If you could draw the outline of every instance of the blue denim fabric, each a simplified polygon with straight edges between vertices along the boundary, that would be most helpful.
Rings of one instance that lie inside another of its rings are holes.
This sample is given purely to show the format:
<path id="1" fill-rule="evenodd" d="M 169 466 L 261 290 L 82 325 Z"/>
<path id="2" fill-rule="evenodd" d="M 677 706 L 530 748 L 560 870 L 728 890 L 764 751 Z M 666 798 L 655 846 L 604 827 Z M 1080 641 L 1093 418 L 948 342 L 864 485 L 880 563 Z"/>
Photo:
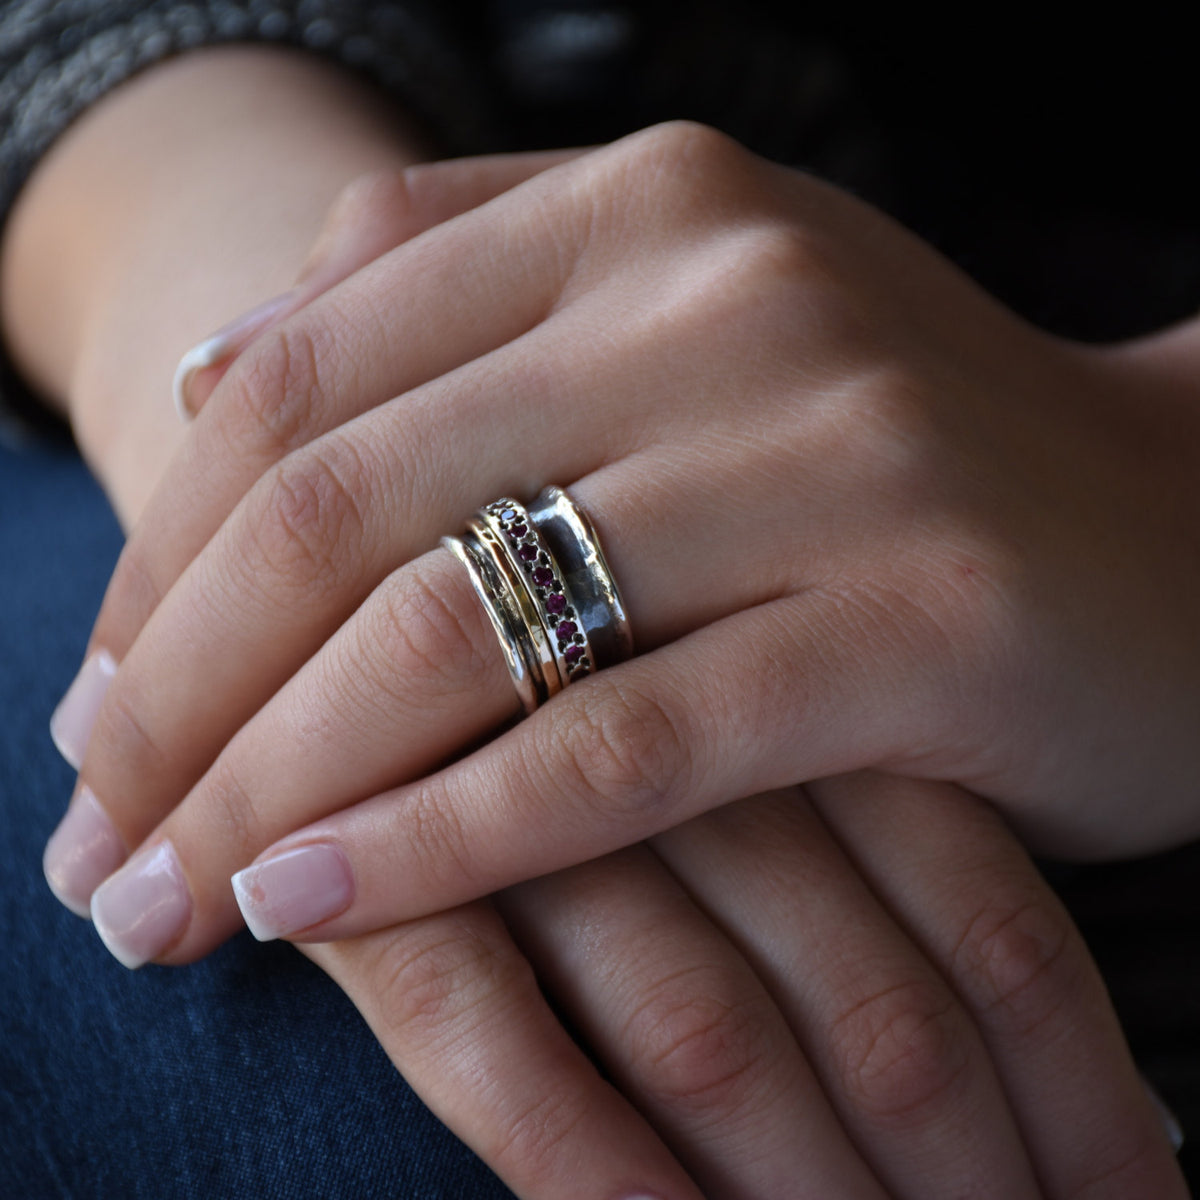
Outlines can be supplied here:
<path id="1" fill-rule="evenodd" d="M 18 453 L 0 446 L 0 934 L 0 1197 L 27 1200 L 55 1197 L 151 1200 L 222 1197 L 443 1200 L 497 1200 L 512 1194 L 426 1110 L 391 1066 L 353 1006 L 323 974 L 285 944 L 259 945 L 245 933 L 199 964 L 177 970 L 151 966 L 131 974 L 110 958 L 89 925 L 58 905 L 45 887 L 40 866 L 43 845 L 67 804 L 74 779 L 47 737 L 48 716 L 72 677 L 122 539 L 108 507 L 72 449 L 41 444 Z"/>

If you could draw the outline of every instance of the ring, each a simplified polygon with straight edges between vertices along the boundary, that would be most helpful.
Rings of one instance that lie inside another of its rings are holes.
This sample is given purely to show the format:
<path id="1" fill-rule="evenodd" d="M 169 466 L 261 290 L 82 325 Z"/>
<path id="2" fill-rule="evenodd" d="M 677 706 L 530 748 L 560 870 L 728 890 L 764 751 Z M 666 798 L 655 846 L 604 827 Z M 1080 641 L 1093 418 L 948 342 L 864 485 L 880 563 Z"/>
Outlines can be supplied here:
<path id="1" fill-rule="evenodd" d="M 546 487 L 528 507 L 507 496 L 479 508 L 460 537 L 444 537 L 441 542 L 463 565 L 498 637 L 515 689 L 527 715 L 571 683 L 632 656 L 633 642 L 625 607 L 591 521 L 560 487 Z"/>

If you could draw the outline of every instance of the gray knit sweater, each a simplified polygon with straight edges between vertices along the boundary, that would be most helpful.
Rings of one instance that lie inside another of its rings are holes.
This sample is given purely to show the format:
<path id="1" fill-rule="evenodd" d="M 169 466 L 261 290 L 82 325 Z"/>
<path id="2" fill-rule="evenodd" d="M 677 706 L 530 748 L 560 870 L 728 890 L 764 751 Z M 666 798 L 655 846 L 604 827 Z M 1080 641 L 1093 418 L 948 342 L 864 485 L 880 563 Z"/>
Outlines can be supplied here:
<path id="1" fill-rule="evenodd" d="M 0 213 L 6 212 L 23 181 L 44 151 L 72 120 L 107 91 L 139 71 L 170 56 L 204 45 L 254 41 L 308 48 L 366 74 L 423 116 L 451 149 L 471 150 L 487 140 L 480 114 L 485 112 L 470 72 L 427 0 L 406 0 L 402 3 L 365 3 L 358 0 L 149 0 L 9 0 L 0 6 Z"/>
<path id="2" fill-rule="evenodd" d="M 137 72 L 171 56 L 202 46 L 239 42 L 264 42 L 305 48 L 342 63 L 376 82 L 428 125 L 436 141 L 451 152 L 469 152 L 495 144 L 475 77 L 434 8 L 425 0 L 384 3 L 338 0 L 8 0 L 0 5 L 0 225 L 34 166 L 59 134 L 92 103 Z M 10 441 L 27 427 L 16 416 L 30 417 L 30 403 L 8 362 L 0 357 L 0 434 Z"/>

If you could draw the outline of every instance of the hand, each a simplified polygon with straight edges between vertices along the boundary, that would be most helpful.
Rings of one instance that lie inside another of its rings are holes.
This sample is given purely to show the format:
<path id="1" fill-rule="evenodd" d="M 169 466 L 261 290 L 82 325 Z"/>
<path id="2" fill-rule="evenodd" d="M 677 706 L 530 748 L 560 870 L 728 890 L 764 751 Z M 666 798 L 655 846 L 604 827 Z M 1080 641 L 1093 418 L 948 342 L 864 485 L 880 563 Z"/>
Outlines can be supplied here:
<path id="1" fill-rule="evenodd" d="M 448 907 L 639 840 L 741 796 L 865 764 L 967 782 L 997 801 L 1037 845 L 1080 854 L 1133 853 L 1193 835 L 1197 652 L 1190 630 L 1195 500 L 1182 462 L 1195 460 L 1196 414 L 1118 355 L 1057 343 L 1019 323 L 904 232 L 839 192 L 756 158 L 703 128 L 670 125 L 549 170 L 388 253 L 253 343 L 217 386 L 118 567 L 92 640 L 122 663 L 95 724 L 81 776 L 129 847 L 149 847 L 120 876 L 137 896 L 146 869 L 171 891 L 170 918 L 125 947 L 126 959 L 182 962 L 204 953 L 239 925 L 227 879 L 249 861 L 308 846 L 310 871 L 343 871 L 329 910 L 273 932 L 338 939 Z M 480 503 L 506 493 L 528 495 L 550 479 L 565 482 L 598 524 L 631 612 L 641 657 L 573 687 L 506 735 L 437 771 L 513 714 L 516 701 L 465 573 L 435 543 Z"/>
<path id="2" fill-rule="evenodd" d="M 327 948 L 314 952 L 320 954 L 325 953 L 327 949 L 330 954 L 335 953 L 331 950 Z M 377 1011 L 376 1016 L 376 1020 L 381 1019 Z M 376 935 L 381 938 L 385 935 Z M 351 952 L 351 959 L 353 959 L 353 955 Z M 396 931 L 389 931 L 394 933 Z M 152 607 L 148 605 L 147 607 Z M 380 944 L 379 942 L 375 944 Z M 362 943 L 365 944 L 367 943 Z M 357 960 L 360 961 L 362 960 Z"/>
<path id="3" fill-rule="evenodd" d="M 396 1065 L 427 1101 L 522 1197 L 692 1196 L 663 1143 L 708 1200 L 784 1198 L 1103 1197 L 1113 1200 L 1187 1196 L 1159 1121 L 1134 1070 L 1096 970 L 1068 917 L 995 813 L 956 788 L 860 775 L 725 806 L 635 848 L 516 887 L 497 898 L 346 941 L 303 947 L 349 992 Z M 556 1012 L 568 1019 L 619 1094 L 566 1037 Z"/>

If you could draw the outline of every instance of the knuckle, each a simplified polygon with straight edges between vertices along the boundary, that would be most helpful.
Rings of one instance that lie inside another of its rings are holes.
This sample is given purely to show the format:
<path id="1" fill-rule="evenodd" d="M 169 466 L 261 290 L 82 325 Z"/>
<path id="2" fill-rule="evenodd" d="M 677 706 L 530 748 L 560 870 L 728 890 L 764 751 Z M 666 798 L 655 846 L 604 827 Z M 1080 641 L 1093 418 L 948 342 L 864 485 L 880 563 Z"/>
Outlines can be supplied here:
<path id="1" fill-rule="evenodd" d="M 370 623 L 371 648 L 362 656 L 371 682 L 398 703 L 410 703 L 415 695 L 423 705 L 441 695 L 461 696 L 464 679 L 476 678 L 483 670 L 485 647 L 477 636 L 476 608 L 463 609 L 456 601 L 460 593 L 448 590 L 443 579 L 431 577 L 432 573 L 419 561 L 397 574 L 382 591 L 379 604 Z"/>
<path id="2" fill-rule="evenodd" d="M 385 1021 L 403 1044 L 418 1040 L 431 1054 L 462 1039 L 462 1022 L 470 1021 L 473 1027 L 486 1021 L 489 1004 L 501 1011 L 514 1003 L 527 1001 L 535 988 L 531 969 L 498 925 L 452 916 L 439 921 L 412 924 L 402 937 L 389 939 L 372 964 L 372 983 Z"/>
<path id="3" fill-rule="evenodd" d="M 1006 1032 L 1024 1039 L 1051 1028 L 1058 1018 L 1070 1021 L 1069 1011 L 1081 1001 L 1091 977 L 1086 952 L 1066 913 L 1043 898 L 993 899 L 971 920 L 953 956 L 955 971 L 989 1021 L 1001 1024 Z"/>
<path id="4" fill-rule="evenodd" d="M 728 136 L 708 126 L 688 121 L 670 121 L 633 134 L 579 167 L 594 179 L 587 210 L 590 231 L 616 232 L 621 237 L 641 237 L 650 229 L 710 226 L 724 209 L 739 211 L 748 199 L 757 195 L 758 172 L 753 155 Z"/>
<path id="5" fill-rule="evenodd" d="M 1151 1181 L 1163 1180 L 1165 1151 L 1159 1139 L 1127 1130 L 1109 1137 L 1103 1144 L 1090 1147 L 1093 1152 L 1086 1157 L 1086 1170 L 1078 1181 L 1063 1188 L 1062 1194 L 1070 1200 L 1111 1200 L 1115 1197 L 1138 1197 L 1163 1194 L 1156 1189 L 1146 1186 Z"/>
<path id="6" fill-rule="evenodd" d="M 485 1158 L 504 1174 L 510 1169 L 534 1186 L 537 1181 L 562 1179 L 562 1171 L 555 1166 L 572 1153 L 571 1145 L 587 1135 L 592 1118 L 586 1098 L 576 1089 L 550 1089 L 535 1093 L 526 1104 L 507 1106 Z"/>
<path id="7" fill-rule="evenodd" d="M 494 890 L 494 884 L 487 880 L 482 884 L 468 833 L 459 812 L 446 794 L 445 786 L 438 780 L 430 779 L 406 803 L 404 811 L 404 825 L 406 836 L 414 846 L 419 847 L 423 870 L 430 879 L 457 894 L 482 895 Z"/>
<path id="8" fill-rule="evenodd" d="M 541 762 L 553 762 L 557 789 L 567 787 L 590 806 L 589 819 L 598 815 L 625 828 L 630 818 L 639 819 L 669 806 L 673 798 L 686 793 L 692 769 L 688 738 L 679 718 L 655 697 L 633 690 L 610 685 L 606 696 L 597 685 L 590 704 L 576 706 L 548 731 L 555 752 L 541 755 Z"/>
<path id="9" fill-rule="evenodd" d="M 198 796 L 208 837 L 214 838 L 218 844 L 229 849 L 240 863 L 248 863 L 271 839 L 265 835 L 251 792 L 242 784 L 228 755 L 222 755 L 206 775 Z"/>
<path id="10" fill-rule="evenodd" d="M 943 436 L 936 423 L 925 379 L 907 363 L 891 360 L 867 364 L 853 384 L 851 396 L 840 412 L 830 410 L 829 441 L 839 443 L 842 454 L 855 460 L 858 477 L 868 482 L 887 499 L 906 508 L 929 497 L 940 476 L 940 458 Z"/>
<path id="11" fill-rule="evenodd" d="M 143 789 L 167 775 L 176 764 L 168 746 L 148 715 L 143 698 L 126 677 L 121 677 L 111 686 L 100 709 L 88 746 L 89 770 L 94 771 L 99 757 L 101 770 L 107 770 L 116 764 L 124 780 L 137 780 Z M 112 794 L 112 788 L 100 786 L 100 794 Z"/>
<path id="12" fill-rule="evenodd" d="M 772 295 L 781 288 L 796 293 L 796 299 L 810 299 L 815 292 L 821 292 L 819 305 L 805 305 L 805 319 L 811 321 L 811 313 L 820 313 L 824 323 L 829 324 L 829 312 L 852 307 L 841 302 L 842 284 L 830 241 L 815 226 L 792 219 L 767 216 L 757 219 L 730 237 L 722 256 L 721 271 L 745 306 L 762 309 L 762 304 L 751 305 L 750 301 Z"/>
<path id="13" fill-rule="evenodd" d="M 626 140 L 626 150 L 641 165 L 648 165 L 677 178 L 681 175 L 723 176 L 733 169 L 743 170 L 753 158 L 752 154 L 733 138 L 709 125 L 689 120 L 673 120 L 660 123 Z"/>
<path id="14" fill-rule="evenodd" d="M 660 1102 L 697 1118 L 707 1114 L 714 1120 L 727 1118 L 750 1100 L 767 1071 L 766 1019 L 756 1003 L 738 996 L 719 973 L 703 970 L 675 978 L 655 989 L 650 999 L 641 1005 L 627 1024 L 632 1060 L 642 1077 L 641 1086 Z"/>
<path id="15" fill-rule="evenodd" d="M 327 591 L 346 581 L 356 550 L 362 546 L 366 520 L 361 498 L 369 492 L 369 473 L 363 459 L 349 449 L 348 444 L 327 440 L 281 462 L 268 477 L 249 522 L 249 532 L 256 553 L 252 556 L 271 578 L 291 581 L 306 590 L 317 587 Z"/>
<path id="16" fill-rule="evenodd" d="M 289 322 L 265 332 L 235 360 L 221 384 L 221 429 L 231 452 L 242 456 L 251 451 L 275 461 L 313 438 L 325 362 L 331 357 L 333 342 L 331 331 L 322 324 Z"/>
<path id="17" fill-rule="evenodd" d="M 910 1128 L 924 1122 L 931 1111 L 949 1102 L 969 1068 L 970 1052 L 966 1029 L 952 997 L 942 988 L 927 981 L 897 985 L 866 998 L 836 1019 L 829 1034 L 839 1074 L 850 1103 L 872 1121 L 897 1128 Z"/>
<path id="18" fill-rule="evenodd" d="M 400 168 L 386 167 L 356 177 L 344 186 L 331 207 L 328 225 L 332 228 L 368 228 L 375 232 L 391 229 L 400 232 L 405 227 L 412 205 L 411 198 L 414 186 L 419 177 L 415 167 Z"/>

